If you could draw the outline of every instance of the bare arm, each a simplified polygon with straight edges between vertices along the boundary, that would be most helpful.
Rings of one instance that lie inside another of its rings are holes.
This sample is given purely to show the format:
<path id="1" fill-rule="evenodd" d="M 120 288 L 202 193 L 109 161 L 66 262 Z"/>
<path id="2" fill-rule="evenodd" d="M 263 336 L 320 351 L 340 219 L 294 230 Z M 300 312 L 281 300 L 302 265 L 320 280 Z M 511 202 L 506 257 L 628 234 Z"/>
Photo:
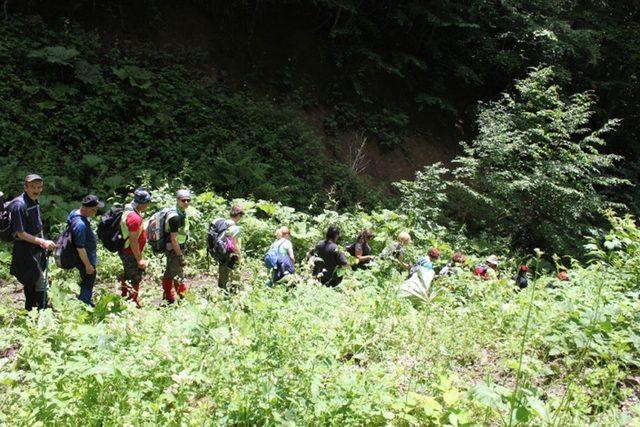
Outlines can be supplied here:
<path id="1" fill-rule="evenodd" d="M 179 244 L 177 238 L 179 233 L 175 232 L 171 232 L 170 235 L 171 244 L 173 249 L 176 254 L 176 255 L 181 256 L 183 255 Z"/>
<path id="2" fill-rule="evenodd" d="M 355 252 L 355 257 L 357 258 L 358 262 L 359 263 L 360 263 L 374 259 L 373 258 L 373 256 L 367 256 L 363 255 L 363 253 L 362 249 L 356 249 Z"/>
<path id="3" fill-rule="evenodd" d="M 289 247 L 288 250 L 288 254 L 292 262 L 295 262 L 295 258 L 294 253 L 292 247 Z"/>
<path id="4" fill-rule="evenodd" d="M 53 250 L 56 246 L 55 242 L 31 235 L 31 234 L 24 232 L 17 232 L 16 235 L 19 239 L 29 243 L 37 245 L 41 247 L 46 250 Z"/>
<path id="5" fill-rule="evenodd" d="M 138 264 L 138 268 L 145 269 L 146 267 L 146 262 L 142 258 L 142 254 L 139 245 L 139 237 L 142 231 L 141 230 L 134 232 L 130 232 L 130 235 L 129 239 L 131 250 Z"/>
<path id="6" fill-rule="evenodd" d="M 241 254 L 239 244 L 237 237 L 233 236 L 232 235 L 233 247 L 233 251 L 240 259 Z"/>
<path id="7" fill-rule="evenodd" d="M 88 259 L 88 256 L 85 248 L 77 248 L 78 256 L 79 254 L 80 259 L 85 267 L 87 275 L 91 275 L 95 273 L 95 269 Z"/>
<path id="8" fill-rule="evenodd" d="M 135 232 L 130 232 L 129 239 L 130 247 L 134 256 L 137 262 L 141 260 L 141 255 L 139 246 L 139 242 L 138 240 L 141 233 L 141 231 L 137 231 Z"/>
<path id="9" fill-rule="evenodd" d="M 140 249 L 140 243 L 138 240 L 142 231 L 141 229 L 137 231 L 133 231 L 129 233 L 129 245 L 131 248 L 131 252 L 138 263 L 138 268 L 145 269 L 147 268 L 147 264 L 145 260 L 142 259 L 142 252 Z"/>

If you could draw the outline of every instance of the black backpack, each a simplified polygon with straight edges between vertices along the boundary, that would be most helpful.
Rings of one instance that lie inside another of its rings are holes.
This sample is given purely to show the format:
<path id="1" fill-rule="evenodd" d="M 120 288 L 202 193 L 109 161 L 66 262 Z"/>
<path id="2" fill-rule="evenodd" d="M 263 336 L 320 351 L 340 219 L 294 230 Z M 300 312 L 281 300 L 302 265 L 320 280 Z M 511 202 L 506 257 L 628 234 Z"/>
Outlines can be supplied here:
<path id="1" fill-rule="evenodd" d="M 11 215 L 10 206 L 13 201 L 6 202 L 4 194 L 0 191 L 0 240 L 9 243 L 14 241 L 14 235 L 12 231 L 11 222 Z"/>
<path id="2" fill-rule="evenodd" d="M 69 224 L 63 233 L 58 239 L 56 243 L 56 248 L 54 251 L 54 257 L 57 267 L 68 270 L 73 268 L 79 264 L 80 259 L 75 245 L 72 238 L 71 228 L 72 224 Z"/>
<path id="3" fill-rule="evenodd" d="M 520 289 L 524 289 L 528 287 L 528 278 L 527 280 L 526 276 L 520 275 L 516 275 L 514 279 L 516 284 Z"/>
<path id="4" fill-rule="evenodd" d="M 351 256 L 355 256 L 356 252 L 355 250 L 356 244 L 355 242 L 345 246 L 345 251 L 351 255 Z"/>
<path id="5" fill-rule="evenodd" d="M 124 248 L 125 243 L 128 238 L 123 238 L 121 230 L 121 221 L 124 210 L 122 207 L 112 207 L 108 212 L 104 214 L 97 228 L 97 235 L 103 244 L 105 248 L 111 252 L 117 252 Z"/>
<path id="6" fill-rule="evenodd" d="M 225 233 L 229 227 L 229 225 L 225 219 L 216 219 L 210 224 L 207 235 L 207 248 L 208 254 L 218 261 L 222 261 L 226 260 L 227 251 L 226 244 Z"/>

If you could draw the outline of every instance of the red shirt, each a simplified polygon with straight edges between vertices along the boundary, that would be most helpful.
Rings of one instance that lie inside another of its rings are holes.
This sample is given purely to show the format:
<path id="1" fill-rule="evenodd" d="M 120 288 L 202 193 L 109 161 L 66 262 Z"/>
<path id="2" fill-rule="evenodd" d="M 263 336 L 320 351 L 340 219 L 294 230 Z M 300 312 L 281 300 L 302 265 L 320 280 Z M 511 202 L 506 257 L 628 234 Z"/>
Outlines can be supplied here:
<path id="1" fill-rule="evenodd" d="M 146 244 L 147 240 L 146 232 L 142 226 L 143 221 L 140 215 L 135 211 L 131 211 L 126 218 L 126 225 L 129 231 L 129 233 L 141 231 L 138 242 L 141 253 Z M 124 252 L 129 254 L 133 254 L 131 247 L 130 246 L 126 248 L 125 247 Z"/>

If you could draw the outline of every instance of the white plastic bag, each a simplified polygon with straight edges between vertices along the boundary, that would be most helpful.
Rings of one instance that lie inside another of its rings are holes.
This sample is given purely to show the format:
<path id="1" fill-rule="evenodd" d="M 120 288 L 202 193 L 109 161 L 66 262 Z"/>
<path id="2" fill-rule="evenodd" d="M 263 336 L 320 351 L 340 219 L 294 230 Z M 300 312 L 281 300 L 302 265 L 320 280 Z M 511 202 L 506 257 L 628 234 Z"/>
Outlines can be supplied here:
<path id="1" fill-rule="evenodd" d="M 425 302 L 429 302 L 429 294 L 431 283 L 435 276 L 435 272 L 433 269 L 429 269 L 422 267 L 418 267 L 415 272 L 409 279 L 402 283 L 399 289 L 398 296 L 402 298 L 416 298 Z"/>

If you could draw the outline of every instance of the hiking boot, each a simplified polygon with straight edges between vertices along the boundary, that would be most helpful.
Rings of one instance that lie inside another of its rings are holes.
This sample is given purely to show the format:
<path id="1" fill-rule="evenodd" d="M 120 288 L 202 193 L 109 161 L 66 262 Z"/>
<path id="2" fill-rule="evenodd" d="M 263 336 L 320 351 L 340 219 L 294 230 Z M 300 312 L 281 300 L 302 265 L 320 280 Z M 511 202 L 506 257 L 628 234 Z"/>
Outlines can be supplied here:
<path id="1" fill-rule="evenodd" d="M 121 289 L 121 297 L 126 298 L 129 294 L 129 288 L 127 283 L 125 279 L 120 279 Z"/>
<path id="2" fill-rule="evenodd" d="M 184 283 L 178 282 L 179 281 L 174 281 L 174 287 L 177 293 L 180 298 L 184 298 L 184 296 L 188 290 L 188 286 Z"/>
<path id="3" fill-rule="evenodd" d="M 171 279 L 164 279 L 163 277 L 162 281 L 163 293 L 163 300 L 167 301 L 170 305 L 171 304 L 175 302 L 175 295 L 174 291 L 173 280 Z"/>
<path id="4" fill-rule="evenodd" d="M 139 292 L 140 284 L 136 284 L 138 285 L 133 285 L 133 289 L 131 293 L 130 299 L 136 303 L 137 308 L 140 308 L 141 306 L 138 299 L 139 297 Z"/>

